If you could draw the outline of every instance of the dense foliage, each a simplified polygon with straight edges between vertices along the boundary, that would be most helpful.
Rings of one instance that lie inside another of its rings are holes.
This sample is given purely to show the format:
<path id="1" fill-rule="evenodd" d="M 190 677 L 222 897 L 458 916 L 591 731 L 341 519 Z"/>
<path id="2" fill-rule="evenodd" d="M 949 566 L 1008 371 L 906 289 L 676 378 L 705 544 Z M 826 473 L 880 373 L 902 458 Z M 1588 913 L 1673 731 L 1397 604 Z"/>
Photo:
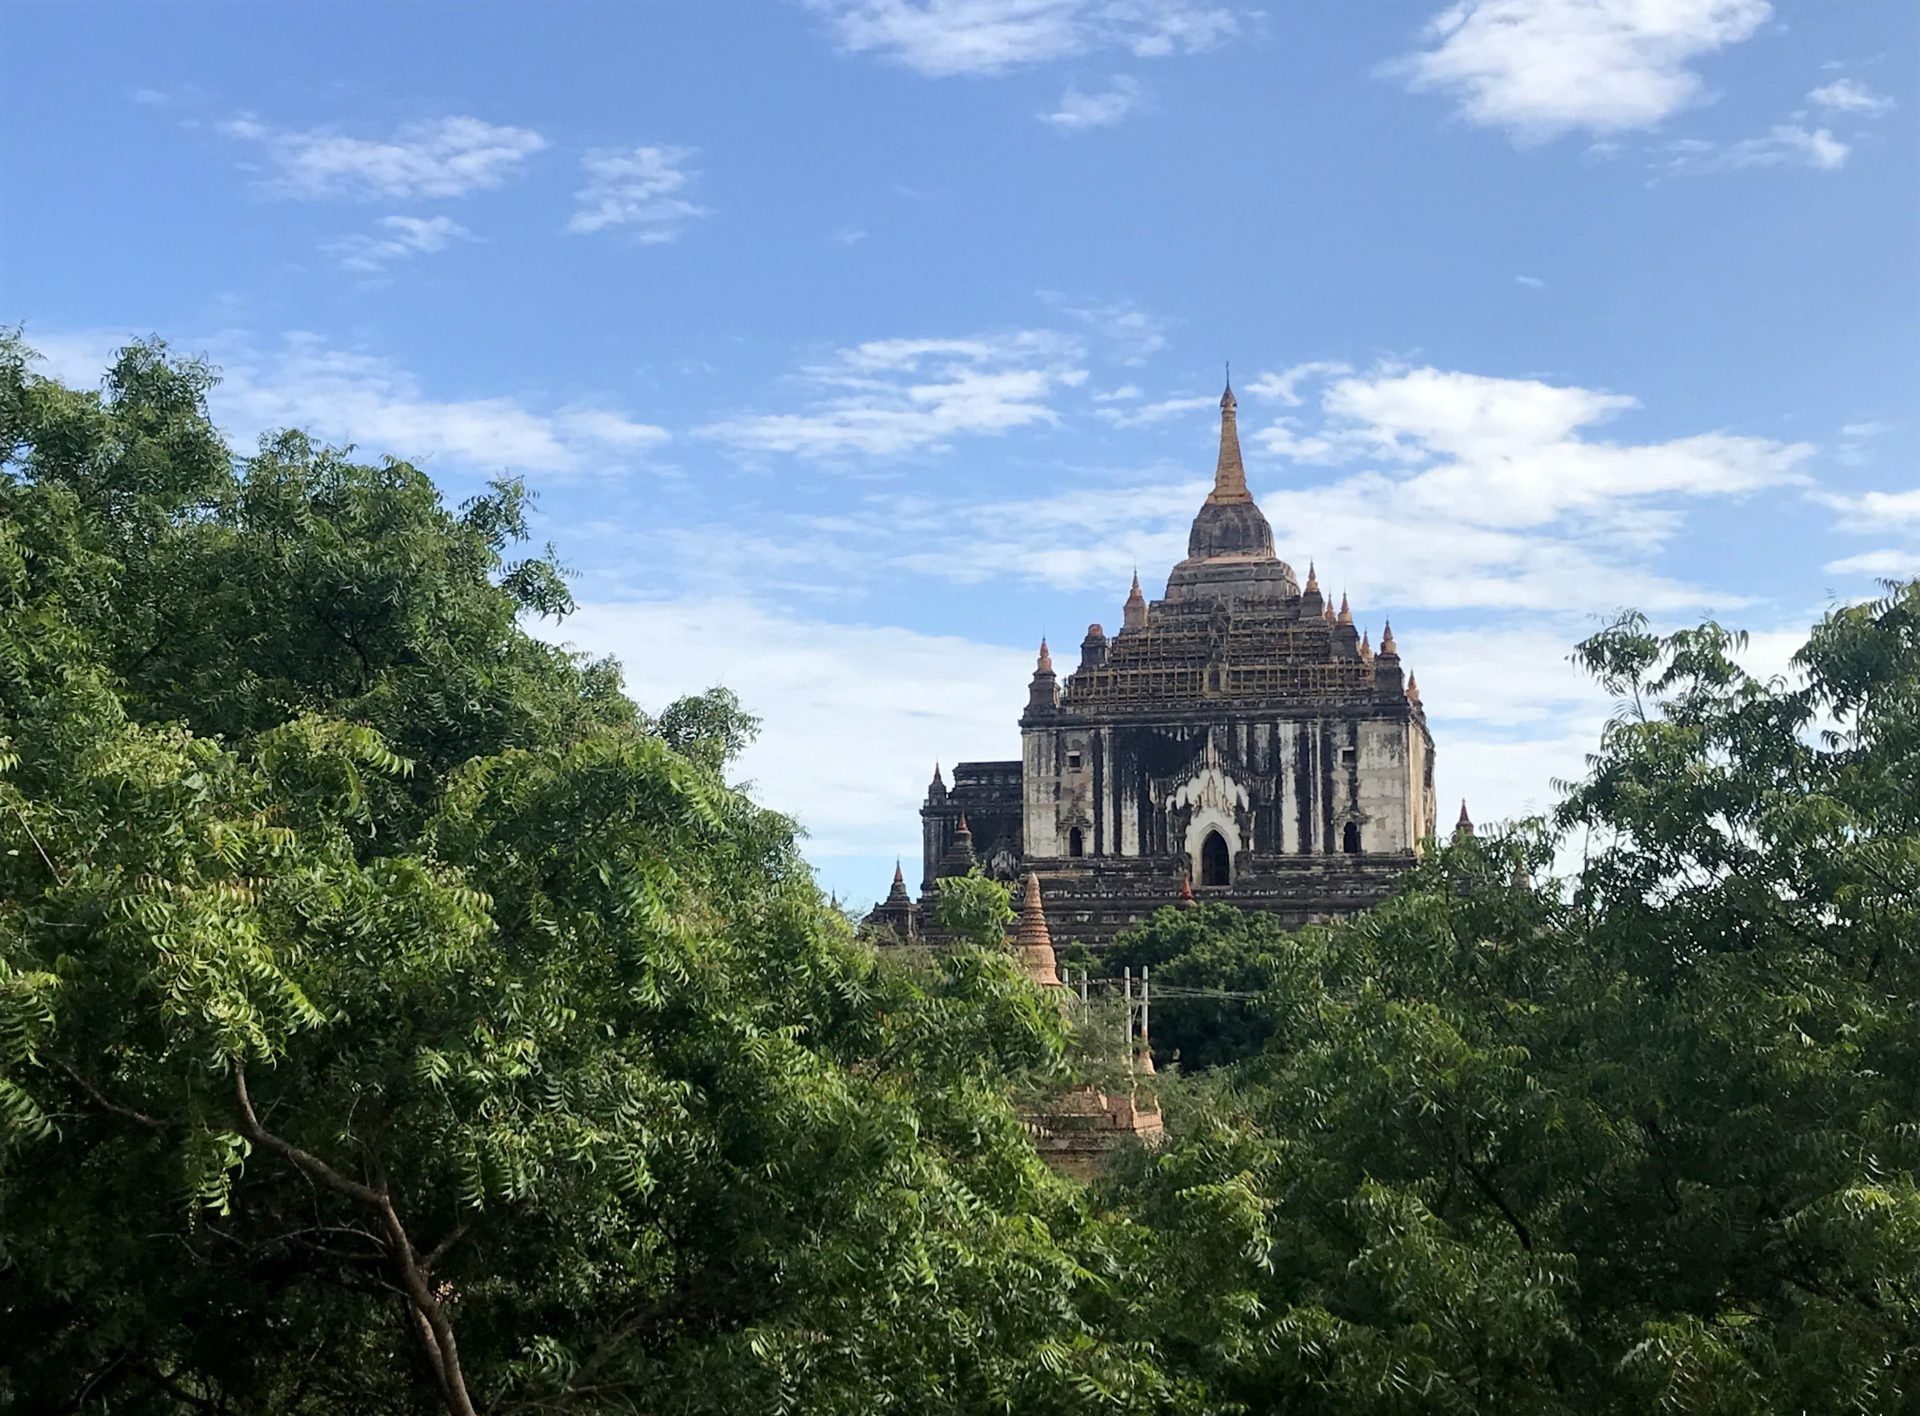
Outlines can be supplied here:
<path id="1" fill-rule="evenodd" d="M 0 954 L 0 1408 L 138 1411 L 879 1410 L 1087 1410 L 1091 1392 L 1155 1390 L 1160 1375 L 1078 1315 L 1091 1274 L 1052 1234 L 1078 1228 L 1080 1200 L 1039 1166 L 1003 1096 L 1009 1079 L 1059 1059 L 1059 1020 L 1003 955 L 960 950 L 914 977 L 853 942 L 798 860 L 790 826 L 728 788 L 721 773 L 752 725 L 724 693 L 679 703 L 652 720 L 629 705 L 612 665 L 585 663 L 522 632 L 520 616 L 565 612 L 566 587 L 549 558 L 507 559 L 524 530 L 525 493 L 502 484 L 450 513 L 422 473 L 279 436 L 237 467 L 205 418 L 206 371 L 142 345 L 126 351 L 96 395 L 36 378 L 16 346 L 0 363 Z"/>
<path id="2" fill-rule="evenodd" d="M 975 942 L 910 963 L 870 950 L 819 897 L 786 823 L 726 782 L 753 723 L 723 691 L 643 713 L 612 667 L 557 650 L 521 626 L 571 605 L 552 555 L 523 556 L 528 495 L 506 482 L 451 510 L 419 471 L 280 435 L 236 462 L 205 416 L 208 371 L 135 345 L 93 393 L 43 380 L 14 343 L 0 344 L 0 1411 L 378 1412 L 1886 1412 L 1920 1404 L 1920 585 L 1827 616 L 1788 684 L 1754 682 L 1715 626 L 1663 638 L 1629 618 L 1579 649 L 1622 708 L 1553 822 L 1441 847 L 1372 915 L 1294 934 L 1212 907 L 1163 914 L 1109 954 L 1167 987 L 1154 1016 L 1173 1137 L 1087 1191 L 1042 1169 L 1007 1098 L 1058 1083 L 1071 1047 L 1058 1012 L 994 946 L 1008 907 L 990 881 L 950 886 L 942 918 Z"/>
<path id="3" fill-rule="evenodd" d="M 1138 1170 L 1115 1195 L 1152 1233 L 1178 1233 L 1192 1195 L 1206 1192 L 1236 1220 L 1191 1272 L 1199 1312 L 1177 1360 L 1201 1371 L 1216 1402 L 1272 1410 L 1282 1390 L 1315 1409 L 1349 1411 L 1879 1412 L 1920 1409 L 1920 584 L 1829 615 L 1797 658 L 1798 684 L 1757 682 L 1737 665 L 1738 639 L 1713 625 L 1661 638 L 1632 616 L 1578 648 L 1576 657 L 1621 699 L 1618 715 L 1548 831 L 1535 824 L 1500 840 L 1460 839 L 1429 859 L 1385 906 L 1340 928 L 1306 930 L 1277 945 L 1256 929 L 1167 912 L 1124 946 L 1188 986 L 1257 991 L 1263 1035 L 1223 1034 L 1232 1075 L 1187 1116 L 1177 1150 Z M 1559 841 L 1585 859 L 1566 890 L 1538 883 Z M 1186 1261 L 1170 1240 L 1152 1248 L 1149 1270 Z"/>

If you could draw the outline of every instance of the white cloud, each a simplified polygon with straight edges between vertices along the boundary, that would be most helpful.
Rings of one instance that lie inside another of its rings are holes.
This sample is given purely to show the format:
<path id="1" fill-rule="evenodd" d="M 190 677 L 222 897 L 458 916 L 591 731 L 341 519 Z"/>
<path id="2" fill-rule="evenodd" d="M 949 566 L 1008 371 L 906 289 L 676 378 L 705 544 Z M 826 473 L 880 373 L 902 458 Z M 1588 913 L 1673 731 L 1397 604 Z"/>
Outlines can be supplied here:
<path id="1" fill-rule="evenodd" d="M 1827 110 L 1877 117 L 1892 110 L 1896 105 L 1892 98 L 1878 93 L 1859 81 L 1848 78 L 1842 78 L 1811 90 L 1807 96 L 1810 101 Z"/>
<path id="2" fill-rule="evenodd" d="M 846 226 L 837 230 L 832 238 L 837 245 L 851 246 L 867 239 L 870 233 L 864 229 L 852 226 Z"/>
<path id="3" fill-rule="evenodd" d="M 377 222 L 380 234 L 358 233 L 330 244 L 323 249 L 336 256 L 344 269 L 367 273 L 379 272 L 394 261 L 415 255 L 441 251 L 454 241 L 476 239 L 466 227 L 444 215 L 427 218 L 394 214 Z"/>
<path id="4" fill-rule="evenodd" d="M 1920 546 L 1907 549 L 1884 549 L 1855 555 L 1826 563 L 1824 568 L 1828 573 L 1860 575 L 1889 579 L 1904 579 L 1920 577 Z"/>
<path id="5" fill-rule="evenodd" d="M 1096 410 L 1096 416 L 1120 429 L 1155 424 L 1181 415 L 1218 407 L 1218 395 L 1203 394 L 1174 397 L 1150 403 L 1144 403 L 1129 409 L 1105 407 Z"/>
<path id="6" fill-rule="evenodd" d="M 1324 584 L 1390 607 L 1602 612 L 1629 604 L 1660 613 L 1739 605 L 1741 598 L 1672 578 L 1649 567 L 1650 558 L 1682 530 L 1686 503 L 1803 482 L 1810 447 L 1720 431 L 1642 443 L 1596 437 L 1596 428 L 1636 406 L 1632 398 L 1602 391 L 1428 369 L 1394 369 L 1336 378 L 1322 388 L 1311 411 L 1247 436 L 1251 477 L 1285 555 L 1299 570 L 1316 558 Z M 1135 477 L 1074 486 L 1045 497 L 950 504 L 915 495 L 876 494 L 864 510 L 808 526 L 808 549 L 823 563 L 899 569 L 966 584 L 1005 580 L 1122 593 L 1132 567 L 1164 567 L 1179 559 L 1206 480 Z M 1338 466 L 1363 465 L 1333 481 L 1304 487 L 1297 471 L 1277 476 L 1261 450 Z M 917 549 L 933 531 L 968 545 L 964 558 Z M 1212 461 L 1211 439 L 1195 437 L 1195 472 Z M 909 548 L 875 557 L 873 546 Z"/>
<path id="7" fill-rule="evenodd" d="M 1841 522 L 1846 529 L 1869 532 L 1881 531 L 1893 526 L 1911 526 L 1920 530 L 1920 489 L 1898 492 L 1871 491 L 1859 494 L 1825 494 L 1820 499 L 1841 513 Z"/>
<path id="8" fill-rule="evenodd" d="M 1516 283 L 1530 289 L 1541 289 L 1546 288 L 1547 282 L 1543 279 L 1531 275 L 1517 274 L 1514 278 Z"/>
<path id="9" fill-rule="evenodd" d="M 1063 94 L 1056 109 L 1039 115 L 1043 121 L 1067 134 L 1117 124 L 1139 107 L 1142 96 L 1138 82 L 1126 75 L 1114 75 L 1105 89 L 1088 92 L 1071 85 Z"/>
<path id="10" fill-rule="evenodd" d="M 1098 403 L 1106 403 L 1139 399 L 1142 395 L 1141 390 L 1135 385 L 1129 383 L 1108 391 L 1097 392 L 1093 394 L 1093 400 Z"/>
<path id="11" fill-rule="evenodd" d="M 586 401 L 548 405 L 515 396 L 447 399 L 431 396 L 415 375 L 383 356 L 333 347 L 317 335 L 300 333 L 264 347 L 241 335 L 228 332 L 199 347 L 222 375 L 209 400 L 212 415 L 238 451 L 247 452 L 263 433 L 287 427 L 302 428 L 329 442 L 355 444 L 366 456 L 390 456 L 479 472 L 565 473 L 615 471 L 669 439 L 666 430 Z M 132 331 L 33 332 L 26 336 L 49 374 L 75 386 L 93 387 L 118 348 L 134 336 Z M 197 352 L 183 340 L 173 346 L 178 353 Z"/>
<path id="12" fill-rule="evenodd" d="M 1704 83 L 1693 65 L 1704 56 L 1752 37 L 1772 13 L 1767 0 L 1458 0 L 1439 13 L 1426 27 L 1430 47 L 1389 66 L 1414 88 L 1448 93 L 1469 122 L 1503 129 L 1522 143 L 1546 141 L 1575 130 L 1603 133 L 1652 126 L 1704 98 Z"/>
<path id="13" fill-rule="evenodd" d="M 689 223 L 711 213 L 687 194 L 697 174 L 686 166 L 693 150 L 670 146 L 642 146 L 627 150 L 596 149 L 581 159 L 587 182 L 576 194 L 577 208 L 566 227 L 571 233 L 588 234 L 611 229 L 625 230 L 640 244 L 663 244 L 675 240 Z"/>
<path id="14" fill-rule="evenodd" d="M 1836 511 L 1838 530 L 1856 535 L 1891 538 L 1908 544 L 1888 546 L 1830 561 L 1823 566 L 1827 573 L 1889 579 L 1920 577 L 1920 488 L 1895 492 L 1871 491 L 1860 493 L 1817 492 L 1814 499 Z M 1874 434 L 1882 430 L 1881 424 L 1852 425 Z"/>
<path id="15" fill-rule="evenodd" d="M 1131 300 L 1084 302 L 1055 291 L 1038 291 L 1044 303 L 1075 321 L 1088 332 L 1108 357 L 1128 367 L 1140 367 L 1167 346 L 1167 321 L 1140 308 Z"/>
<path id="16" fill-rule="evenodd" d="M 1665 144 L 1656 152 L 1654 169 L 1675 176 L 1771 167 L 1792 166 L 1831 171 L 1842 168 L 1852 148 L 1824 128 L 1810 129 L 1798 123 L 1776 124 L 1765 136 L 1728 143 L 1719 143 L 1702 139 L 1681 139 Z"/>
<path id="17" fill-rule="evenodd" d="M 220 125 L 226 135 L 259 145 L 270 163 L 265 189 L 273 195 L 300 200 L 336 198 L 448 198 L 497 187 L 520 173 L 527 158 L 547 147 L 545 139 L 533 130 L 492 124 L 469 116 L 452 116 L 407 123 L 385 139 L 352 138 L 325 127 L 302 130 L 276 128 L 247 114 Z"/>
<path id="18" fill-rule="evenodd" d="M 1300 363 L 1278 373 L 1262 372 L 1242 389 L 1257 398 L 1276 400 L 1288 406 L 1299 406 L 1303 400 L 1298 388 L 1302 383 L 1351 372 L 1350 366 L 1344 362 L 1320 360 Z"/>
<path id="19" fill-rule="evenodd" d="M 798 412 L 749 414 L 702 427 L 699 433 L 751 452 L 775 452 L 827 459 L 856 455 L 883 457 L 948 447 L 956 437 L 1002 433 L 1015 428 L 1058 421 L 1049 399 L 1062 388 L 1079 386 L 1086 379 L 1078 341 L 1048 331 L 1034 330 L 959 339 L 895 339 L 871 341 L 844 349 L 803 369 L 796 380 L 808 393 Z"/>
<path id="20" fill-rule="evenodd" d="M 1735 495 L 1798 480 L 1812 447 L 1718 431 L 1648 445 L 1595 440 L 1586 430 L 1638 405 L 1632 397 L 1577 387 L 1422 368 L 1343 377 L 1328 387 L 1321 400 L 1325 418 L 1309 450 L 1318 461 L 1339 462 L 1365 456 L 1421 469 L 1396 485 L 1395 497 L 1408 512 L 1459 518 L 1484 526 L 1535 527 L 1572 513 L 1604 516 L 1635 500 L 1664 495 Z M 1255 435 L 1270 450 L 1302 456 L 1303 440 L 1291 424 Z"/>
<path id="21" fill-rule="evenodd" d="M 684 694 L 723 684 L 765 721 L 760 738 L 745 754 L 737 770 L 753 782 L 757 799 L 798 819 L 810 832 L 809 857 L 902 855 L 911 871 L 919 855 L 918 809 L 935 760 L 1017 757 L 1018 725 L 1032 652 L 888 626 L 831 623 L 793 616 L 741 599 L 587 602 L 559 628 L 542 630 L 597 654 L 615 654 L 627 667 L 629 693 L 655 709 Z"/>
<path id="22" fill-rule="evenodd" d="M 931 77 L 990 74 L 1088 52 L 1118 49 L 1142 58 L 1197 52 L 1213 47 L 1239 27 L 1231 9 L 1190 0 L 808 0 L 809 7 L 826 18 L 841 46 L 852 53 L 870 53 Z"/>

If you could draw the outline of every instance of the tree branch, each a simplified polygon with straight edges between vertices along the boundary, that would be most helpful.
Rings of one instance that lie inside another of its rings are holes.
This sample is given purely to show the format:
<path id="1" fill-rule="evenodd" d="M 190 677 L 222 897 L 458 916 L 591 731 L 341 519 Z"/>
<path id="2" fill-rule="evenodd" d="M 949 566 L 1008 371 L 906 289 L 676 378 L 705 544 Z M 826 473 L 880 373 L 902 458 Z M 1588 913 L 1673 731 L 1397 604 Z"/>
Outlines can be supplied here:
<path id="1" fill-rule="evenodd" d="M 94 1103 L 105 1111 L 136 1123 L 150 1130 L 163 1131 L 171 1129 L 168 1123 L 131 1108 L 113 1102 L 90 1081 L 62 1058 L 48 1054 L 50 1060 L 79 1087 L 83 1090 Z"/>
<path id="2" fill-rule="evenodd" d="M 1462 1167 L 1480 1190 L 1497 1208 L 1515 1232 L 1524 1250 L 1531 1252 L 1533 1247 L 1528 1229 L 1478 1167 L 1474 1166 L 1464 1155 L 1460 1157 Z"/>
<path id="3" fill-rule="evenodd" d="M 253 1143 L 282 1158 L 320 1184 L 378 1213 L 386 1233 L 388 1248 L 417 1332 L 424 1343 L 447 1409 L 455 1416 L 477 1416 L 464 1382 L 454 1332 L 392 1202 L 383 1175 L 378 1188 L 351 1179 L 317 1157 L 265 1129 L 257 1116 L 246 1083 L 244 1066 L 237 1058 L 233 1064 L 236 1096 L 242 1134 Z"/>

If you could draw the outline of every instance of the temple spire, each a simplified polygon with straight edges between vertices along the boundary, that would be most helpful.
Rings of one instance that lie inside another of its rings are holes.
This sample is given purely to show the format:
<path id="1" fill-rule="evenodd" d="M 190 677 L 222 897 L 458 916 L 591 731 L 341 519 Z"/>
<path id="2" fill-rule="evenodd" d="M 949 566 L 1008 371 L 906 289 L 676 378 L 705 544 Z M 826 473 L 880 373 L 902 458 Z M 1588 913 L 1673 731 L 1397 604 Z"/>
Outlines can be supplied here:
<path id="1" fill-rule="evenodd" d="M 1456 838 L 1464 836 L 1470 837 L 1475 834 L 1474 824 L 1470 817 L 1465 799 L 1463 797 L 1460 812 L 1456 825 L 1454 834 Z"/>
<path id="2" fill-rule="evenodd" d="M 1213 490 L 1207 499 L 1210 504 L 1216 504 L 1253 501 L 1246 483 L 1245 472 L 1237 429 L 1237 401 L 1229 383 L 1222 395 L 1220 404 L 1221 414 L 1220 444 Z"/>
<path id="3" fill-rule="evenodd" d="M 1029 870 L 1026 880 L 1024 894 L 1015 936 L 1015 949 L 1024 971 L 1032 981 L 1043 986 L 1060 987 L 1055 954 L 1051 942 L 1037 875 Z"/>
<path id="4" fill-rule="evenodd" d="M 1053 673 L 1053 668 L 1049 646 L 1047 640 L 1043 635 L 1039 649 L 1036 673 Z"/>
<path id="5" fill-rule="evenodd" d="M 1147 608 L 1136 569 L 1133 575 L 1131 588 L 1123 607 L 1123 629 L 1135 629 L 1144 627 L 1147 621 Z"/>
<path id="6" fill-rule="evenodd" d="M 911 899 L 907 891 L 902 866 L 897 859 L 894 876 L 885 906 L 896 909 L 911 906 Z"/>

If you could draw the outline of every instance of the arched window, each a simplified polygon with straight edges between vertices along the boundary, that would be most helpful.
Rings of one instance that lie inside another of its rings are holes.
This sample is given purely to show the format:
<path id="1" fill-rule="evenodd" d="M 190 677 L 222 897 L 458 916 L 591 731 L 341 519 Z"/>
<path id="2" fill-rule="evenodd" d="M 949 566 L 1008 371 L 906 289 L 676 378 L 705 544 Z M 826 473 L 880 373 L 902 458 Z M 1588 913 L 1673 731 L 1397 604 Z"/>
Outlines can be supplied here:
<path id="1" fill-rule="evenodd" d="M 1218 831 L 1208 832 L 1201 849 L 1201 885 L 1206 886 L 1225 886 L 1230 884 L 1230 858 L 1227 844 Z"/>
<path id="2" fill-rule="evenodd" d="M 1343 852 L 1350 854 L 1356 854 L 1361 853 L 1361 833 L 1358 823 L 1348 822 L 1345 826 L 1343 832 Z"/>
<path id="3" fill-rule="evenodd" d="M 1068 847 L 1069 855 L 1076 858 L 1082 857 L 1084 853 L 1084 838 L 1081 828 L 1075 827 L 1069 831 Z"/>

